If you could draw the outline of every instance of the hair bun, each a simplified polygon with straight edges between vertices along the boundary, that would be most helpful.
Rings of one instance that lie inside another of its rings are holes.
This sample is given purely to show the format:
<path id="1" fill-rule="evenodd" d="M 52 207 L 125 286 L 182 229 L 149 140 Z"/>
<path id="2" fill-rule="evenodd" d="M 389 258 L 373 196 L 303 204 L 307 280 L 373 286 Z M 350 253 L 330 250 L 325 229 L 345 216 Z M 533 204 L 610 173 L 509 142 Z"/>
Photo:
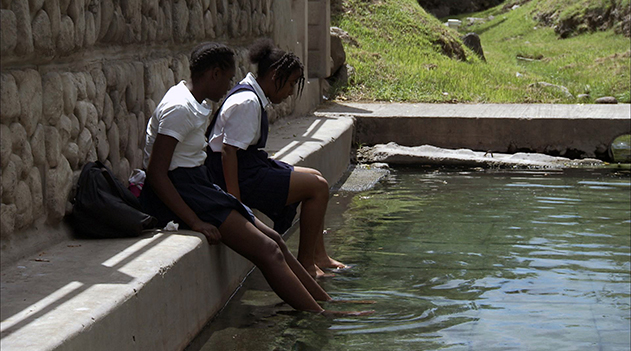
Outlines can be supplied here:
<path id="1" fill-rule="evenodd" d="M 268 38 L 259 39 L 252 44 L 249 50 L 249 56 L 250 62 L 256 64 L 260 62 L 271 55 L 272 51 L 276 48 L 272 40 Z"/>

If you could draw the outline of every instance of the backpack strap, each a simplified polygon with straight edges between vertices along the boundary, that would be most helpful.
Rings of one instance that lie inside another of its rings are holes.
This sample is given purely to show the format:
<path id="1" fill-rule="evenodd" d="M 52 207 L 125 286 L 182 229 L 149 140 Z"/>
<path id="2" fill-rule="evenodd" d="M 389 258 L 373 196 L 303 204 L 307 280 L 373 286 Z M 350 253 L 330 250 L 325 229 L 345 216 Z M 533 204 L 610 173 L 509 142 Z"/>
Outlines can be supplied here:
<path id="1" fill-rule="evenodd" d="M 267 122 L 267 118 L 265 110 L 261 100 L 258 97 L 254 89 L 251 85 L 247 84 L 238 84 L 232 88 L 228 93 L 226 97 L 214 114 L 210 124 L 206 131 L 205 135 L 208 141 L 220 112 L 228 98 L 238 92 L 245 90 L 254 92 L 258 100 L 261 107 L 261 110 L 265 118 L 265 122 Z M 259 140 L 260 145 L 261 140 Z"/>

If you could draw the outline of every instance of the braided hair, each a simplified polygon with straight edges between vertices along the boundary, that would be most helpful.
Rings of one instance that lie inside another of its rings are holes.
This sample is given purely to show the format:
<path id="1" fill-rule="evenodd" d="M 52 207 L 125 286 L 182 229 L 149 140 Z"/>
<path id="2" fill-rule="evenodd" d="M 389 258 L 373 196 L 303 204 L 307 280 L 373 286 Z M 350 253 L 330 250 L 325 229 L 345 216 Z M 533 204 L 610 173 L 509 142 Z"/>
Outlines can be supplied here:
<path id="1" fill-rule="evenodd" d="M 276 89 L 279 90 L 286 84 L 292 74 L 299 70 L 300 74 L 298 81 L 298 95 L 301 95 L 304 85 L 304 66 L 298 57 L 294 54 L 290 52 L 286 52 L 276 47 L 271 39 L 258 39 L 249 49 L 249 56 L 250 62 L 258 65 L 258 76 L 261 77 L 266 75 L 271 70 L 275 71 L 272 79 L 274 80 Z"/>
<path id="2" fill-rule="evenodd" d="M 235 68 L 234 51 L 228 47 L 222 44 L 211 42 L 205 42 L 196 46 L 192 51 L 190 59 L 190 67 L 191 77 L 193 80 L 202 75 L 206 70 L 218 67 L 223 70 L 227 70 Z"/>

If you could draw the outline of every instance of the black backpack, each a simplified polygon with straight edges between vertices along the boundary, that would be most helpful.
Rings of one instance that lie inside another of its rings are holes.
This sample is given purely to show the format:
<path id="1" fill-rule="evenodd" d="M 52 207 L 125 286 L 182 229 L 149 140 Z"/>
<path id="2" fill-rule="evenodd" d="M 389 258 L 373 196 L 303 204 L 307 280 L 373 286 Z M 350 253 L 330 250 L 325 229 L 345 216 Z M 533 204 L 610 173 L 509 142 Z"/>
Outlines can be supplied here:
<path id="1" fill-rule="evenodd" d="M 70 223 L 76 235 L 81 237 L 102 238 L 138 237 L 143 230 L 154 228 L 157 223 L 157 219 L 141 211 L 141 206 L 139 201 L 113 174 L 110 169 L 100 162 L 96 161 L 85 164 L 80 174 L 74 199 Z"/>

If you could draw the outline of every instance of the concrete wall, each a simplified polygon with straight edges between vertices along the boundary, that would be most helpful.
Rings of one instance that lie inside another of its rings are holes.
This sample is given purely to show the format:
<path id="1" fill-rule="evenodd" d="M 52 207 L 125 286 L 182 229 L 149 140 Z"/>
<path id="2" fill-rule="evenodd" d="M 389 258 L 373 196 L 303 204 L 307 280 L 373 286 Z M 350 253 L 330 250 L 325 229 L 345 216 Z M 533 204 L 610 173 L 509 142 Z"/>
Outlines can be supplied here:
<path id="1" fill-rule="evenodd" d="M 598 158 L 609 161 L 609 147 L 616 137 L 631 133 L 631 110 L 628 104 L 484 104 L 372 103 L 348 103 L 344 104 L 331 104 L 318 110 L 317 114 L 351 115 L 356 119 L 354 140 L 356 144 L 371 145 L 395 142 L 404 146 L 430 145 L 443 148 L 454 149 L 464 148 L 474 150 L 506 153 L 523 152 L 533 152 L 572 158 Z"/>
<path id="2" fill-rule="evenodd" d="M 72 188 L 83 165 L 88 161 L 101 160 L 122 180 L 126 181 L 132 169 L 140 167 L 146 122 L 168 87 L 189 76 L 188 55 L 197 42 L 212 40 L 226 43 L 237 50 L 237 81 L 254 69 L 247 60 L 247 46 L 258 37 L 271 37 L 283 49 L 295 52 L 307 63 L 308 40 L 322 39 L 317 45 L 327 45 L 329 28 L 310 28 L 306 22 L 309 11 L 328 12 L 327 2 L 319 2 L 314 6 L 305 0 L 37 0 L 2 0 L 0 9 L 2 66 L 1 71 L 0 150 L 1 176 L 1 249 L 3 264 L 40 250 L 69 236 L 62 219 L 71 209 Z M 320 103 L 320 82 L 329 72 L 310 74 L 302 99 L 293 98 L 275 107 L 269 112 L 272 122 L 280 117 L 303 114 L 315 108 Z"/>

